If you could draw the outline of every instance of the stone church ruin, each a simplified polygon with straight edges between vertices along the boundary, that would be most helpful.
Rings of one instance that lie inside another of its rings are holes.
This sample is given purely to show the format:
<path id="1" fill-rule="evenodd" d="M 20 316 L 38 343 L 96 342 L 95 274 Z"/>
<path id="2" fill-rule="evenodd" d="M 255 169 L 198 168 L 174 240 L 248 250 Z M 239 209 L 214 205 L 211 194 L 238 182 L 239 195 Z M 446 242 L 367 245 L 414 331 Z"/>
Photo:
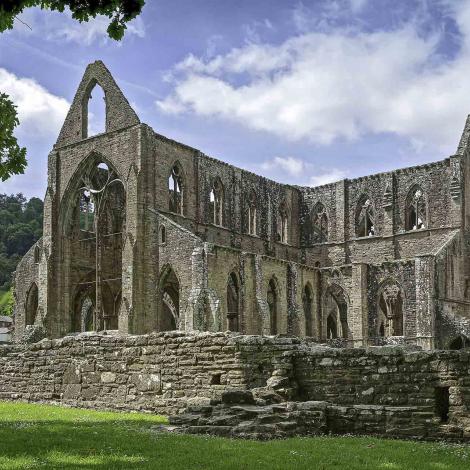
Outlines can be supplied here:
<path id="1" fill-rule="evenodd" d="M 34 337 L 39 328 L 50 339 L 82 331 L 113 330 L 133 334 L 172 330 L 193 331 L 235 331 L 243 334 L 292 335 L 346 347 L 392 344 L 414 344 L 426 348 L 458 349 L 470 344 L 470 264 L 469 249 L 470 193 L 465 182 L 470 178 L 470 157 L 467 146 L 470 129 L 468 122 L 455 155 L 435 163 L 314 187 L 283 185 L 211 158 L 192 148 L 159 135 L 139 119 L 104 65 L 99 61 L 88 66 L 49 159 L 43 236 L 18 265 L 15 282 L 15 338 Z M 88 107 L 97 86 L 104 90 L 105 132 L 89 138 Z"/>
<path id="2" fill-rule="evenodd" d="M 15 344 L 0 347 L 0 398 L 60 402 L 79 406 L 153 411 L 168 414 L 190 410 L 173 421 L 192 432 L 215 432 L 222 435 L 252 437 L 333 432 L 354 432 L 406 437 L 468 439 L 470 435 L 470 349 L 470 295 L 470 127 L 469 117 L 456 153 L 442 161 L 314 187 L 283 185 L 214 159 L 195 149 L 162 136 L 140 121 L 102 61 L 88 65 L 57 141 L 49 155 L 43 236 L 20 261 L 14 278 L 15 312 Z M 91 136 L 88 109 L 97 86 L 104 91 L 105 131 Z"/>

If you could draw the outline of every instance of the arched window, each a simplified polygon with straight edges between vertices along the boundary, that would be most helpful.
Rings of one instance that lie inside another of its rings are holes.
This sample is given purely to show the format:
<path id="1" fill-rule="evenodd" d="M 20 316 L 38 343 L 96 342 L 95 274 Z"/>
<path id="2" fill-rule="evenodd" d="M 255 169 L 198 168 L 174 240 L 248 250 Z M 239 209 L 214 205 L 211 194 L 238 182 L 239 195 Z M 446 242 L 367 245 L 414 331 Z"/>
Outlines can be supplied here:
<path id="1" fill-rule="evenodd" d="M 220 179 L 216 179 L 213 184 L 209 197 L 210 210 L 212 215 L 212 221 L 214 225 L 223 226 L 223 216 L 224 194 L 224 189 L 222 183 Z"/>
<path id="2" fill-rule="evenodd" d="M 166 229 L 165 225 L 161 225 L 160 230 L 160 244 L 162 244 L 162 245 L 166 243 L 167 237 L 166 233 Z"/>
<path id="3" fill-rule="evenodd" d="M 403 298 L 400 287 L 394 283 L 388 283 L 381 287 L 379 291 L 378 302 L 378 310 L 377 335 L 381 337 L 398 336 L 403 336 Z"/>
<path id="4" fill-rule="evenodd" d="M 183 184 L 182 171 L 179 165 L 175 164 L 172 168 L 169 178 L 168 182 L 169 190 L 169 211 L 175 213 L 183 215 Z"/>
<path id="5" fill-rule="evenodd" d="M 329 287 L 326 293 L 324 303 L 324 319 L 326 316 L 326 339 L 342 338 L 346 339 L 351 336 L 348 323 L 348 303 L 344 291 L 339 285 L 334 284 Z"/>
<path id="6" fill-rule="evenodd" d="M 405 230 L 417 230 L 426 228 L 427 224 L 426 209 L 426 203 L 423 190 L 419 186 L 415 185 L 410 191 L 406 199 L 405 218 Z"/>
<path id="7" fill-rule="evenodd" d="M 458 350 L 470 347 L 470 340 L 466 337 L 462 335 L 459 335 L 449 343 L 449 349 L 454 350 Z"/>
<path id="8" fill-rule="evenodd" d="M 28 291 L 25 308 L 25 325 L 34 325 L 36 318 L 37 311 L 38 307 L 38 288 L 36 284 L 37 283 L 33 283 Z"/>
<path id="9" fill-rule="evenodd" d="M 312 290 L 309 284 L 305 284 L 303 295 L 302 297 L 304 314 L 305 322 L 305 336 L 309 337 L 313 336 L 313 297 Z"/>
<path id="10" fill-rule="evenodd" d="M 40 262 L 40 250 L 38 246 L 35 246 L 34 251 L 34 263 L 37 264 Z"/>
<path id="11" fill-rule="evenodd" d="M 251 191 L 248 201 L 248 234 L 253 235 L 257 235 L 257 202 L 256 193 L 253 191 Z"/>
<path id="12" fill-rule="evenodd" d="M 179 299 L 180 287 L 178 279 L 170 266 L 166 266 L 162 271 L 160 278 L 161 306 L 162 311 L 160 316 L 159 329 L 161 331 L 166 331 L 175 330 L 178 328 L 179 318 Z"/>
<path id="13" fill-rule="evenodd" d="M 277 334 L 277 325 L 278 303 L 278 295 L 276 281 L 272 278 L 269 282 L 268 287 L 267 298 L 267 302 L 269 310 L 270 320 L 270 334 L 273 335 Z"/>
<path id="14" fill-rule="evenodd" d="M 286 203 L 283 201 L 280 205 L 278 213 L 277 222 L 277 239 L 282 243 L 288 243 L 288 212 Z"/>
<path id="15" fill-rule="evenodd" d="M 326 210 L 323 204 L 318 203 L 315 207 L 312 213 L 313 242 L 314 243 L 320 243 L 328 241 L 328 219 L 327 215 Z"/>
<path id="16" fill-rule="evenodd" d="M 359 201 L 356 212 L 356 237 L 363 237 L 372 236 L 376 235 L 375 214 L 372 202 L 367 196 L 362 196 Z"/>
<path id="17" fill-rule="evenodd" d="M 239 289 L 238 280 L 236 275 L 233 271 L 229 276 L 228 280 L 227 289 L 227 326 L 229 331 L 239 331 Z"/>
<path id="18" fill-rule="evenodd" d="M 83 115 L 84 119 L 82 120 L 83 128 L 83 138 L 86 138 L 106 132 L 106 96 L 101 86 L 96 82 L 90 84 L 90 91 L 86 94 L 85 94 L 83 106 Z"/>

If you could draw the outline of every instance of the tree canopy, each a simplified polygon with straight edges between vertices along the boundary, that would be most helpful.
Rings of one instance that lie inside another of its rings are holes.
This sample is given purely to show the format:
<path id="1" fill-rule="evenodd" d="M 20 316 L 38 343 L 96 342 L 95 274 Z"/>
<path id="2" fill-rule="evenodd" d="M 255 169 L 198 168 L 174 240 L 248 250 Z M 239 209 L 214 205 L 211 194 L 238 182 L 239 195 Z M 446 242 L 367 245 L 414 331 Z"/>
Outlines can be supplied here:
<path id="1" fill-rule="evenodd" d="M 6 94 L 0 92 L 0 180 L 4 181 L 10 176 L 14 174 L 19 174 L 23 173 L 26 166 L 26 148 L 19 146 L 16 138 L 13 133 L 15 128 L 19 123 L 17 115 L 16 108 L 13 103 Z"/>

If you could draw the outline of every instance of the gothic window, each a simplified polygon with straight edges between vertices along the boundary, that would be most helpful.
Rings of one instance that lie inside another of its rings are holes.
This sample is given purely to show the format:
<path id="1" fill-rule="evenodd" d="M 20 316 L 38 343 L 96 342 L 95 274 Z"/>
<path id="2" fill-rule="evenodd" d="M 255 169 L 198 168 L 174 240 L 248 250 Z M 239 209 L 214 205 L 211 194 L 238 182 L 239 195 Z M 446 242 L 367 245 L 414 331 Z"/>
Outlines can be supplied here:
<path id="1" fill-rule="evenodd" d="M 233 271 L 229 276 L 227 287 L 227 325 L 229 331 L 239 331 L 239 287 L 238 280 L 236 275 Z"/>
<path id="2" fill-rule="evenodd" d="M 403 336 L 403 299 L 400 287 L 396 284 L 392 283 L 386 285 L 380 289 L 378 303 L 378 324 L 377 335 L 381 337 L 398 336 Z"/>
<path id="3" fill-rule="evenodd" d="M 426 203 L 423 190 L 418 186 L 414 186 L 409 193 L 406 201 L 405 220 L 405 226 L 406 230 L 417 230 L 425 228 L 427 223 L 426 210 Z"/>
<path id="4" fill-rule="evenodd" d="M 326 317 L 326 339 L 343 338 L 347 339 L 350 335 L 350 332 L 348 322 L 348 303 L 343 289 L 339 285 L 333 284 L 328 290 L 325 297 L 324 310 L 324 318 Z"/>
<path id="5" fill-rule="evenodd" d="M 179 321 L 179 301 L 180 285 L 175 273 L 170 266 L 166 266 L 163 270 L 161 276 L 160 275 L 161 309 L 159 331 L 168 331 L 177 329 Z"/>
<path id="6" fill-rule="evenodd" d="M 282 202 L 279 208 L 277 220 L 277 240 L 283 243 L 288 243 L 288 213 L 286 203 Z"/>
<path id="7" fill-rule="evenodd" d="M 356 213 L 356 237 L 363 237 L 372 236 L 376 235 L 375 212 L 371 200 L 364 195 L 359 201 Z"/>
<path id="8" fill-rule="evenodd" d="M 64 240 L 65 250 L 73 261 L 66 269 L 74 269 L 80 265 L 80 270 L 89 272 L 82 281 L 92 288 L 90 298 L 93 302 L 93 329 L 108 329 L 116 327 L 117 318 L 114 314 L 114 305 L 112 300 L 121 287 L 123 234 L 125 230 L 126 208 L 126 196 L 123 184 L 115 170 L 99 159 L 99 155 L 93 154 L 85 163 L 80 175 L 74 183 L 75 189 L 70 193 L 76 202 L 71 211 L 63 214 L 70 214 L 71 217 L 64 220 L 66 236 Z M 71 300 L 71 311 L 74 317 L 71 326 L 78 331 L 83 331 L 84 325 L 80 305 L 77 304 L 78 300 Z M 81 287 L 77 284 L 69 286 L 70 290 L 78 289 L 81 293 Z M 69 280 L 77 276 L 70 271 Z M 75 243 L 76 238 L 80 238 L 80 244 Z"/>
<path id="9" fill-rule="evenodd" d="M 313 241 L 313 243 L 320 243 L 328 241 L 328 219 L 327 215 L 326 210 L 323 204 L 319 203 L 315 206 L 312 215 Z"/>
<path id="10" fill-rule="evenodd" d="M 257 207 L 256 194 L 253 190 L 250 194 L 248 201 L 248 234 L 253 235 L 257 235 Z"/>
<path id="11" fill-rule="evenodd" d="M 106 132 L 106 96 L 101 86 L 96 82 L 90 84 L 90 91 L 85 95 L 83 105 L 83 114 L 84 118 L 82 123 L 83 127 L 82 133 L 84 138 L 90 137 L 96 135 Z"/>
<path id="12" fill-rule="evenodd" d="M 167 237 L 166 233 L 166 229 L 165 225 L 161 225 L 160 230 L 160 244 L 164 245 L 166 242 Z"/>
<path id="13" fill-rule="evenodd" d="M 179 165 L 175 164 L 172 168 L 169 178 L 168 182 L 169 192 L 169 211 L 175 213 L 179 214 L 183 214 L 183 184 L 182 171 Z"/>
<path id="14" fill-rule="evenodd" d="M 224 191 L 222 183 L 220 179 L 216 179 L 213 184 L 209 197 L 210 209 L 212 216 L 212 222 L 214 225 L 223 226 L 223 215 L 224 195 Z"/>
<path id="15" fill-rule="evenodd" d="M 37 245 L 34 249 L 34 263 L 37 264 L 40 262 L 40 250 L 38 246 Z"/>

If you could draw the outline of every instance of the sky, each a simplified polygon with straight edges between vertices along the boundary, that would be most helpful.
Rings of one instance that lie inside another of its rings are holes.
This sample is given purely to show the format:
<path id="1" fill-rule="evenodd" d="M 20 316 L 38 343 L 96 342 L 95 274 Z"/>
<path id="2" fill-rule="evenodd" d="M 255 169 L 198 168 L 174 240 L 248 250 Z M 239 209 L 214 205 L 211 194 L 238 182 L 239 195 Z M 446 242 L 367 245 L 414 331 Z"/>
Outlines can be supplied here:
<path id="1" fill-rule="evenodd" d="M 281 182 L 313 186 L 442 159 L 454 154 L 470 107 L 470 0 L 178 0 L 147 0 L 142 14 L 130 24 L 121 43 L 106 37 L 107 18 L 100 17 L 81 25 L 68 14 L 29 9 L 19 17 L 13 30 L 0 34 L 0 91 L 8 93 L 17 105 L 21 123 L 16 133 L 19 142 L 28 149 L 28 167 L 25 173 L 0 184 L 0 192 L 44 197 L 48 157 L 87 64 L 99 59 L 105 63 L 141 119 L 158 133 L 196 148 L 206 154 Z"/>

